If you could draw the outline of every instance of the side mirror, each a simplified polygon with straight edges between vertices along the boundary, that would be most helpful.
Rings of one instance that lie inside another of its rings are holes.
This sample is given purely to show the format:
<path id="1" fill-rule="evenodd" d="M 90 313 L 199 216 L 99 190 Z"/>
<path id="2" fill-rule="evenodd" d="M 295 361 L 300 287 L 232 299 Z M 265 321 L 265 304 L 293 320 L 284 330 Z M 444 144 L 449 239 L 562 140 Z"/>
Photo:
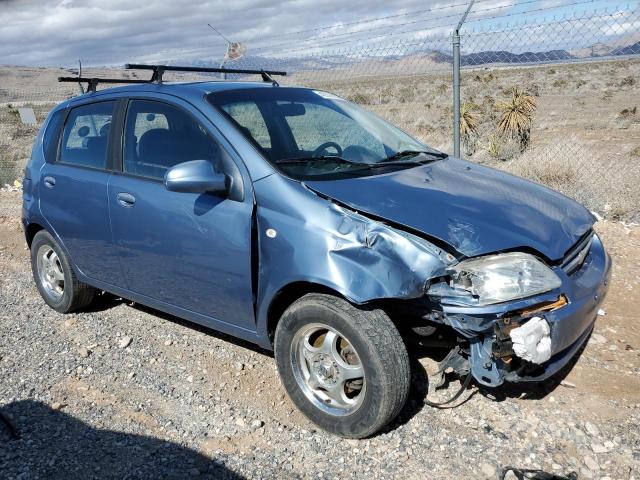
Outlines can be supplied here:
<path id="1" fill-rule="evenodd" d="M 204 160 L 193 160 L 178 164 L 169 169 L 165 174 L 164 181 L 165 188 L 170 191 L 188 193 L 205 193 L 226 194 L 229 186 L 229 179 L 225 174 L 215 172 L 210 161 Z"/>

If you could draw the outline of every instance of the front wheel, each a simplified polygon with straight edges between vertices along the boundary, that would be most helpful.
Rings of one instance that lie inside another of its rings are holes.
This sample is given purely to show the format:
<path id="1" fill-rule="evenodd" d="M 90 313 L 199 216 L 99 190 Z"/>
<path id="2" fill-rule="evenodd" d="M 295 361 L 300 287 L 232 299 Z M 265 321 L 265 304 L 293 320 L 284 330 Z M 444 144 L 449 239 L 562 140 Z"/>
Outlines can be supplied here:
<path id="1" fill-rule="evenodd" d="M 409 361 L 405 345 L 393 323 L 382 310 L 359 308 L 340 298 L 322 294 L 308 294 L 293 303 L 284 313 L 276 329 L 275 354 L 278 370 L 288 395 L 300 410 L 313 422 L 323 429 L 335 434 L 351 438 L 362 438 L 374 434 L 397 416 L 407 400 L 410 383 Z"/>

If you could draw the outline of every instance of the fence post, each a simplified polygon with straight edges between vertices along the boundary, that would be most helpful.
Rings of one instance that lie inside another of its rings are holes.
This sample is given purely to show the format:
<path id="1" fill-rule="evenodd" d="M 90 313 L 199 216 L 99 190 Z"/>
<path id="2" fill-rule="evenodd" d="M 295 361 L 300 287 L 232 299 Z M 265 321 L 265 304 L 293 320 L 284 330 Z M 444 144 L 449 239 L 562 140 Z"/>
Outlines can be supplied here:
<path id="1" fill-rule="evenodd" d="M 460 39 L 458 30 L 455 30 L 453 37 L 453 133 L 454 155 L 456 157 L 460 157 Z"/>
<path id="2" fill-rule="evenodd" d="M 453 132 L 454 154 L 455 157 L 460 157 L 460 37 L 459 32 L 471 9 L 475 0 L 471 0 L 465 12 L 459 22 L 453 34 L 452 42 L 453 48 Z"/>

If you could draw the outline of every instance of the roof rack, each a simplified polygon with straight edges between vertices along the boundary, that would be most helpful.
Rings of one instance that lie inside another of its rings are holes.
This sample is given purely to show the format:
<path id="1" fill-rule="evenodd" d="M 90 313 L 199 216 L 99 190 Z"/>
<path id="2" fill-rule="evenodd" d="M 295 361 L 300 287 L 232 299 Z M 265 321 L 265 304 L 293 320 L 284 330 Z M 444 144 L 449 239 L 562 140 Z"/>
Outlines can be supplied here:
<path id="1" fill-rule="evenodd" d="M 87 92 L 96 92 L 97 87 L 98 83 L 115 84 L 121 84 L 128 83 L 126 84 L 141 83 L 150 83 L 150 80 L 138 79 L 132 79 L 122 78 L 118 79 L 114 78 L 99 78 L 91 77 L 93 78 L 83 77 L 58 77 L 59 82 L 87 83 Z"/>
<path id="2" fill-rule="evenodd" d="M 168 71 L 191 72 L 214 73 L 227 73 L 251 75 L 261 75 L 264 82 L 270 82 L 275 86 L 279 85 L 277 81 L 273 79 L 273 76 L 285 76 L 288 74 L 284 71 L 217 68 L 182 66 L 154 65 L 138 64 L 126 64 L 125 69 L 148 70 L 153 70 L 150 80 L 141 79 L 115 78 L 79 77 L 58 77 L 58 82 L 87 83 L 87 92 L 96 92 L 98 83 L 113 84 L 131 84 L 154 83 L 161 84 L 164 72 Z"/>
<path id="3" fill-rule="evenodd" d="M 280 71 L 243 69 L 214 68 L 208 67 L 177 66 L 159 65 L 134 64 L 125 64 L 125 69 L 135 69 L 154 70 L 150 82 L 162 83 L 162 77 L 165 71 L 191 72 L 212 73 L 253 74 L 262 76 L 263 81 L 269 81 L 277 84 L 272 77 L 275 76 L 285 76 L 288 74 L 284 71 Z"/>

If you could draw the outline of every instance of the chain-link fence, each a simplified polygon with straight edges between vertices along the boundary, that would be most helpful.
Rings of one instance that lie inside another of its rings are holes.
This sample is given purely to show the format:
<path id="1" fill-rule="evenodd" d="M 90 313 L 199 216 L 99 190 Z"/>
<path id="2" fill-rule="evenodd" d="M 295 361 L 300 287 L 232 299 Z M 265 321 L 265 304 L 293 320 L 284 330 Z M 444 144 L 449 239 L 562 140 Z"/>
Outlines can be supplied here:
<path id="1" fill-rule="evenodd" d="M 639 220 L 640 190 L 640 115 L 637 111 L 640 94 L 640 14 L 637 9 L 603 9 L 567 14 L 542 21 L 522 19 L 490 28 L 463 28 L 461 32 L 462 94 L 461 118 L 462 154 L 467 158 L 494 166 L 547 185 L 581 202 L 591 209 L 610 218 Z"/>
<path id="2" fill-rule="evenodd" d="M 476 1 L 461 31 L 461 156 L 544 183 L 582 202 L 602 215 L 627 220 L 640 220 L 640 111 L 640 16 L 637 1 L 624 4 L 592 0 L 545 2 L 522 0 L 516 3 L 516 11 L 503 15 L 506 2 Z M 326 89 L 365 106 L 435 147 L 448 152 L 453 152 L 452 34 L 469 1 L 334 26 L 321 26 L 307 31 L 264 36 L 259 44 L 250 44 L 246 55 L 226 65 L 231 68 L 287 70 L 288 74 L 281 82 Z M 29 154 L 34 134 L 52 105 L 78 93 L 78 85 L 56 83 L 57 76 L 78 75 L 78 68 L 0 68 L 0 184 L 11 183 L 19 174 Z M 115 63 L 167 63 L 217 67 L 222 60 L 203 60 L 202 51 L 173 51 L 149 56 L 137 51 Z M 149 78 L 149 72 L 110 67 L 83 69 L 83 76 Z M 166 73 L 165 80 L 218 79 L 219 75 Z M 22 125 L 18 108 L 34 108 L 37 125 Z M 609 9 L 578 10 L 605 4 Z"/>

